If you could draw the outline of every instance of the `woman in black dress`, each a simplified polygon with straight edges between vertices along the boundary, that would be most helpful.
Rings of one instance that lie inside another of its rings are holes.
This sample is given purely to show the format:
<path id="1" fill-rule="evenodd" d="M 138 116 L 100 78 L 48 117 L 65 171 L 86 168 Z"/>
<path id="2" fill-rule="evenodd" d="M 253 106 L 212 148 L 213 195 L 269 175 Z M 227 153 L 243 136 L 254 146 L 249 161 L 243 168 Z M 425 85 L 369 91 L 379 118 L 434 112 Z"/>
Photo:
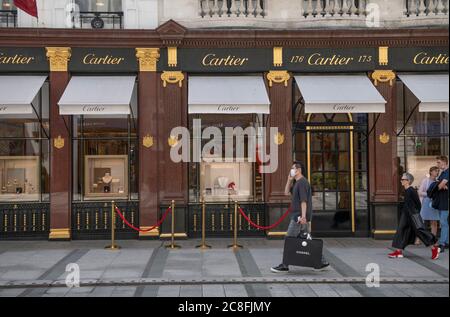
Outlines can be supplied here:
<path id="1" fill-rule="evenodd" d="M 404 187 L 405 191 L 404 205 L 401 212 L 399 224 L 392 245 L 397 250 L 387 256 L 391 258 L 404 258 L 403 251 L 408 245 L 414 245 L 417 236 L 427 247 L 431 247 L 432 255 L 431 259 L 435 260 L 439 258 L 439 248 L 436 244 L 437 240 L 435 236 L 424 228 L 423 223 L 420 217 L 421 203 L 417 191 L 411 186 L 414 181 L 414 177 L 408 173 L 404 173 L 401 179 L 402 186 Z"/>

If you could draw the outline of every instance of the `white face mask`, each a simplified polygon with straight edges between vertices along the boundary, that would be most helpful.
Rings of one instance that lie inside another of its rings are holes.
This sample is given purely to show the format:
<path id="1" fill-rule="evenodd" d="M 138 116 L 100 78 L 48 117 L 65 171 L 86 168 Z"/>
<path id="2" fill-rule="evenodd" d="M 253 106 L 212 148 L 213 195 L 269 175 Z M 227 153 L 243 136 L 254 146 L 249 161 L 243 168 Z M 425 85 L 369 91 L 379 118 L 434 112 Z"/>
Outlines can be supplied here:
<path id="1" fill-rule="evenodd" d="M 290 171 L 290 175 L 291 177 L 295 177 L 296 173 L 296 169 L 292 168 Z"/>

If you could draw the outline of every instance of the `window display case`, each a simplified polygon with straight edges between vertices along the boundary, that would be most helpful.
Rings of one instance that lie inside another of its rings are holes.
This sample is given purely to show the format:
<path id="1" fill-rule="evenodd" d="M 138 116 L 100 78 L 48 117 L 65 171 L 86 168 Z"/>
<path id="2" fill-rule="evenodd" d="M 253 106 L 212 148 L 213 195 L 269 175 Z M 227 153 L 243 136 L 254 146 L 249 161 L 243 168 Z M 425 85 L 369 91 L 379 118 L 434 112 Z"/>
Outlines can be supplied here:
<path id="1" fill-rule="evenodd" d="M 14 201 L 34 201 L 39 200 L 40 189 L 39 166 L 39 156 L 19 156 L 17 157 L 11 156 L 0 157 L 0 201 L 5 201 L 9 202 Z"/>
<path id="2" fill-rule="evenodd" d="M 200 165 L 200 184 L 201 192 L 207 202 L 216 202 L 232 200 L 245 201 L 253 201 L 253 163 L 245 162 L 235 162 L 231 163 L 213 162 L 212 163 L 202 162 Z"/>
<path id="3" fill-rule="evenodd" d="M 127 155 L 94 155 L 90 156 L 85 156 L 85 199 L 114 199 L 126 198 L 128 195 L 128 159 Z"/>

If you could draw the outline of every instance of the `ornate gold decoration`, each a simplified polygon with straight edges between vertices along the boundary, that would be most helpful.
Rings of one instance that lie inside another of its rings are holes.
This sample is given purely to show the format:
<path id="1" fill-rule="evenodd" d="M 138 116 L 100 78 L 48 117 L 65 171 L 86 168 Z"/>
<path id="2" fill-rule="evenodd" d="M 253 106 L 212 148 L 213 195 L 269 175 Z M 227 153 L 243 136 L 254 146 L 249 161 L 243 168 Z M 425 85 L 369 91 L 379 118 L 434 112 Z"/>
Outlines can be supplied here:
<path id="1" fill-rule="evenodd" d="M 51 229 L 50 231 L 49 238 L 50 240 L 61 239 L 70 239 L 71 237 L 70 230 L 69 228 L 66 228 L 62 229 Z"/>
<path id="2" fill-rule="evenodd" d="M 139 68 L 141 72 L 156 72 L 157 70 L 157 63 L 159 60 L 160 56 L 159 49 L 157 48 L 136 48 L 136 56 L 139 61 Z"/>
<path id="3" fill-rule="evenodd" d="M 67 47 L 46 47 L 46 55 L 49 61 L 50 65 L 50 71 L 53 72 L 67 72 L 68 70 L 68 63 L 71 57 L 71 48 Z"/>
<path id="4" fill-rule="evenodd" d="M 275 67 L 281 67 L 283 64 L 283 47 L 274 47 L 273 50 L 273 63 Z"/>
<path id="5" fill-rule="evenodd" d="M 273 87 L 273 83 L 283 83 L 284 81 L 284 86 L 287 87 L 289 79 L 290 79 L 290 74 L 286 71 L 271 71 L 267 74 L 267 78 L 269 81 L 269 87 Z"/>
<path id="6" fill-rule="evenodd" d="M 145 232 L 139 232 L 139 236 L 140 238 L 145 237 L 158 237 L 160 233 L 159 231 L 159 227 L 157 227 L 149 231 Z M 141 226 L 140 229 L 143 230 L 148 230 L 152 227 L 148 226 Z"/>
<path id="7" fill-rule="evenodd" d="M 275 144 L 280 145 L 284 144 L 285 138 L 284 134 L 283 134 L 279 132 L 274 136 L 274 140 Z"/>
<path id="8" fill-rule="evenodd" d="M 389 82 L 389 86 L 393 86 L 395 78 L 396 80 L 396 75 L 394 71 L 390 70 L 375 70 L 372 74 L 372 78 L 374 81 L 375 86 L 377 86 L 379 82 L 384 83 Z"/>
<path id="9" fill-rule="evenodd" d="M 384 66 L 388 65 L 389 61 L 389 56 L 388 51 L 389 53 L 389 47 L 379 47 L 379 65 Z"/>
<path id="10" fill-rule="evenodd" d="M 177 47 L 168 47 L 167 51 L 168 53 L 168 66 L 171 67 L 176 67 L 177 65 Z"/>
<path id="11" fill-rule="evenodd" d="M 61 137 L 61 135 L 58 136 L 58 137 L 54 139 L 54 147 L 58 149 L 60 149 L 64 148 L 65 144 L 65 139 Z"/>
<path id="12" fill-rule="evenodd" d="M 154 138 L 152 136 L 148 135 L 146 135 L 143 139 L 143 146 L 147 148 L 151 148 L 154 144 Z"/>
<path id="13" fill-rule="evenodd" d="M 161 74 L 161 78 L 163 82 L 163 86 L 166 87 L 167 87 L 168 82 L 170 84 L 176 84 L 178 83 L 180 88 L 181 88 L 183 84 L 183 79 L 184 81 L 185 77 L 183 73 L 179 71 L 164 71 L 162 75 Z"/>
<path id="14" fill-rule="evenodd" d="M 379 139 L 382 144 L 386 144 L 389 143 L 390 139 L 390 136 L 385 132 L 379 136 Z"/>
<path id="15" fill-rule="evenodd" d="M 177 137 L 175 136 L 170 136 L 168 139 L 168 145 L 171 147 L 175 147 L 178 143 L 179 141 Z"/>

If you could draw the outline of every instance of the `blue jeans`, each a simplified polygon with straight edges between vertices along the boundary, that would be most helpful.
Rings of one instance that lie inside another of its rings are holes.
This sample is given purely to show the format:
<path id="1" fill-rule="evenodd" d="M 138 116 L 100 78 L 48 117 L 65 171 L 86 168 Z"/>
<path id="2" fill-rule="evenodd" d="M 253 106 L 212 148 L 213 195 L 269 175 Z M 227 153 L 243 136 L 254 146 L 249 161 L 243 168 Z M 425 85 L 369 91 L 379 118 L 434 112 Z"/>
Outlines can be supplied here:
<path id="1" fill-rule="evenodd" d="M 441 232 L 440 236 L 439 245 L 449 244 L 449 228 L 448 221 L 449 211 L 447 210 L 442 210 L 440 211 L 439 212 L 440 218 Z"/>

